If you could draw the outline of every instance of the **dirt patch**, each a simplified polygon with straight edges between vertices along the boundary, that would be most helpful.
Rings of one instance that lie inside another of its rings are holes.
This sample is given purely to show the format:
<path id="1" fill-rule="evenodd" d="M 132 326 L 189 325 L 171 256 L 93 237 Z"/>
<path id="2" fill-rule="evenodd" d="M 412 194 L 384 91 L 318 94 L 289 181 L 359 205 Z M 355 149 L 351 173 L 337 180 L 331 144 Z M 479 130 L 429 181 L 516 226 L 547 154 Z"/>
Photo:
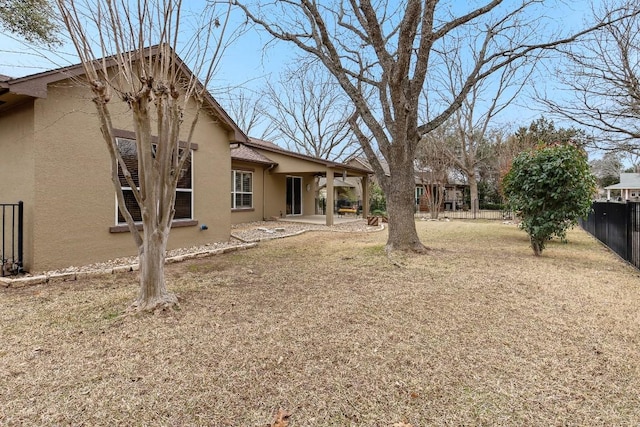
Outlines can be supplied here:
<path id="1" fill-rule="evenodd" d="M 400 268 L 388 261 L 383 249 L 387 233 L 311 233 L 262 243 L 250 250 L 167 266 L 170 288 L 184 299 L 179 312 L 125 318 L 121 315 L 136 295 L 136 275 L 131 273 L 17 289 L 0 289 L 0 323 L 2 327 L 0 357 L 0 425 L 160 425 L 267 426 L 282 407 L 290 413 L 289 426 L 363 425 L 376 426 L 405 422 L 414 425 L 634 425 L 640 423 L 640 362 L 637 349 L 640 342 L 640 273 L 622 262 L 580 230 L 569 233 L 569 245 L 552 241 L 541 258 L 534 257 L 525 234 L 512 225 L 454 222 L 418 222 L 422 242 L 434 250 L 425 255 L 403 255 Z"/>

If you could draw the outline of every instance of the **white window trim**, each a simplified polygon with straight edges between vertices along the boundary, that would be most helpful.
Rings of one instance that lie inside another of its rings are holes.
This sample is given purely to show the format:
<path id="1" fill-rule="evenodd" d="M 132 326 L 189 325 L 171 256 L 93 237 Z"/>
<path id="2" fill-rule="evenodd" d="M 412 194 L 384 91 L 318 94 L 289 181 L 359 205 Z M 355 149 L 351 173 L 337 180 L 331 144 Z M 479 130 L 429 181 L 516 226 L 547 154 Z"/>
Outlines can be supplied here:
<path id="1" fill-rule="evenodd" d="M 232 197 L 232 203 L 231 210 L 246 210 L 254 208 L 254 194 L 253 190 L 254 184 L 254 175 L 252 171 L 248 171 L 239 169 L 232 169 L 233 178 L 232 183 L 231 193 Z M 241 192 L 236 191 L 236 179 L 239 174 L 251 174 L 251 191 L 239 191 Z M 251 194 L 251 207 L 244 206 L 238 207 L 236 205 L 236 195 L 239 194 L 243 195 L 247 194 Z"/>

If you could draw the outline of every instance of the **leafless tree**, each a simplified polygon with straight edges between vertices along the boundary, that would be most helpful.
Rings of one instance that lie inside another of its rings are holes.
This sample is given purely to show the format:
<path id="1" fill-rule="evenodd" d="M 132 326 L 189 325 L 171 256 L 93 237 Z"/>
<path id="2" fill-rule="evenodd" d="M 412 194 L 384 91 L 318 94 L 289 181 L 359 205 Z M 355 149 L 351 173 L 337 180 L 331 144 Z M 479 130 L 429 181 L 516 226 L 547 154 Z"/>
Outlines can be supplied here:
<path id="1" fill-rule="evenodd" d="M 84 69 L 85 82 L 93 93 L 99 124 L 111 161 L 111 176 L 121 213 L 138 248 L 140 291 L 134 306 L 137 310 L 152 310 L 177 304 L 177 297 L 167 290 L 164 275 L 165 251 L 173 218 L 177 184 L 184 166 L 190 160 L 190 144 L 206 94 L 206 86 L 211 78 L 220 55 L 228 10 L 219 11 L 210 6 L 197 12 L 190 10 L 179 0 L 160 0 L 152 2 L 139 2 L 100 0 L 55 0 Z M 137 155 L 138 183 L 127 167 L 114 134 L 111 105 L 122 100 L 130 110 L 136 139 L 135 148 Z M 139 231 L 125 203 L 120 175 L 126 180 L 140 209 L 143 228 Z M 202 80 L 198 79 L 175 54 L 180 48 L 184 57 L 189 58 L 195 74 L 199 74 Z M 184 119 L 186 139 L 186 146 L 179 143 Z M 194 35 L 188 41 L 180 38 L 186 33 Z M 186 19 L 194 19 L 187 26 Z"/>
<path id="2" fill-rule="evenodd" d="M 445 124 L 424 136 L 416 150 L 416 175 L 423 189 L 423 199 L 427 206 L 432 219 L 437 219 L 444 203 L 445 190 L 455 162 L 449 154 L 451 141 L 453 137 L 450 126 Z M 420 200 L 418 205 L 422 205 L 422 200 Z"/>
<path id="3" fill-rule="evenodd" d="M 290 150 L 317 157 L 334 161 L 343 160 L 348 156 L 358 154 L 360 146 L 351 131 L 348 120 L 353 110 L 334 78 L 315 63 L 292 66 L 282 73 L 279 84 L 267 83 L 266 98 L 271 106 L 266 112 L 279 131 L 278 137 L 284 141 Z"/>
<path id="4" fill-rule="evenodd" d="M 545 27 L 544 11 L 554 5 L 534 0 L 527 0 L 506 4 L 500 0 L 487 1 L 479 7 L 462 2 L 427 0 L 405 0 L 394 2 L 387 0 L 281 1 L 234 0 L 244 11 L 249 19 L 276 39 L 296 46 L 302 51 L 321 61 L 338 82 L 353 104 L 354 112 L 349 122 L 366 155 L 386 196 L 389 219 L 387 250 L 399 249 L 423 252 L 425 248 L 417 235 L 414 218 L 414 163 L 416 148 L 421 138 L 442 124 L 457 110 L 473 88 L 485 78 L 522 58 L 575 40 L 578 34 L 562 35 Z M 442 58 L 450 53 L 446 48 L 456 38 L 473 36 L 469 44 L 477 45 L 476 54 L 460 54 L 466 64 L 461 85 L 454 94 L 431 106 L 428 123 L 419 123 L 423 87 L 443 70 Z M 386 175 L 372 145 L 372 139 L 389 166 L 390 176 Z"/>
<path id="5" fill-rule="evenodd" d="M 616 152 L 607 152 L 600 158 L 591 160 L 589 163 L 592 172 L 595 177 L 600 188 L 615 184 L 620 182 L 620 174 L 622 170 L 622 156 Z"/>
<path id="6" fill-rule="evenodd" d="M 224 104 L 225 109 L 243 131 L 246 134 L 252 137 L 265 140 L 270 140 L 278 136 L 278 128 L 269 116 L 268 109 L 270 107 L 268 101 L 264 100 L 262 94 L 258 93 L 253 93 L 245 89 L 241 89 L 225 95 L 226 101 L 224 101 L 219 97 L 216 98 Z"/>
<path id="7" fill-rule="evenodd" d="M 453 113 L 451 122 L 457 135 L 451 139 L 452 143 L 443 146 L 445 152 L 458 169 L 466 176 L 470 191 L 471 210 L 479 209 L 478 181 L 479 177 L 479 167 L 490 160 L 491 151 L 486 149 L 491 126 L 497 127 L 495 118 L 515 100 L 528 83 L 538 58 L 536 54 L 532 54 L 504 66 L 489 77 L 476 83 L 468 92 L 467 96 L 462 101 L 459 108 Z M 475 58 L 478 54 L 473 44 L 464 50 L 459 43 L 468 41 L 471 37 L 454 40 L 455 44 L 448 49 L 449 54 L 443 58 L 447 72 L 442 86 L 449 98 L 454 97 L 463 85 L 466 78 L 461 52 L 471 51 Z"/>
<path id="8" fill-rule="evenodd" d="M 630 153 L 635 155 L 640 154 L 640 67 L 638 60 L 640 53 L 640 5 L 637 1 L 623 0 L 622 3 L 613 1 L 605 3 L 601 10 L 594 13 L 594 18 L 599 24 L 618 17 L 614 24 L 604 25 L 575 44 L 564 50 L 568 61 L 556 70 L 561 82 L 560 88 L 567 95 L 561 97 L 559 102 L 556 89 L 553 99 L 541 94 L 542 101 L 557 115 L 593 129 L 597 137 L 592 140 L 596 148 Z"/>

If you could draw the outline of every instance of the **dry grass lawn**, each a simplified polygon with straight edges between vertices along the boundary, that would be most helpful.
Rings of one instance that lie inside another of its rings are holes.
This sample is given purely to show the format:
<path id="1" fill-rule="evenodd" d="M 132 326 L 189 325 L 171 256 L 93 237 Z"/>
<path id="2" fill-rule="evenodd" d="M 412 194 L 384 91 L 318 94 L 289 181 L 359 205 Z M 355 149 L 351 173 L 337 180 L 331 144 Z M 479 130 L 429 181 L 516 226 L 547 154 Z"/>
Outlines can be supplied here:
<path id="1" fill-rule="evenodd" d="M 538 426 L 639 425 L 640 417 L 640 273 L 619 260 L 582 231 L 571 231 L 568 244 L 551 242 L 541 258 L 533 257 L 525 234 L 514 226 L 491 222 L 458 222 L 418 222 L 419 235 L 432 250 L 427 256 L 401 256 L 390 262 L 382 251 L 387 232 L 365 234 L 311 233 L 261 244 L 255 249 L 168 266 L 171 288 L 185 299 L 179 312 L 133 317 L 121 315 L 136 294 L 136 273 L 0 291 L 0 425 L 149 426 L 269 426 L 280 407 L 292 413 L 288 426 L 390 426 L 398 422 L 419 426 L 444 425 L 515 425 Z"/>

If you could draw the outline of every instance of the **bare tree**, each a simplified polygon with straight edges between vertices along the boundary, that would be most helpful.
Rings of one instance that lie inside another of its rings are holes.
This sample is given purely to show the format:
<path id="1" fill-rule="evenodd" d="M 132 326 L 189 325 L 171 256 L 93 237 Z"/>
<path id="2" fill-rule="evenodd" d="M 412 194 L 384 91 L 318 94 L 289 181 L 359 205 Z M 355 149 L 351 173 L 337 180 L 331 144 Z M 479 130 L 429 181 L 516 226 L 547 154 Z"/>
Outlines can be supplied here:
<path id="1" fill-rule="evenodd" d="M 450 127 L 445 124 L 424 136 L 416 151 L 416 175 L 423 189 L 423 199 L 427 206 L 432 219 L 437 219 L 444 203 L 446 185 L 449 181 L 450 176 L 455 162 L 449 154 L 452 136 L 450 131 Z M 418 200 L 419 205 L 422 205 L 422 200 Z"/>
<path id="2" fill-rule="evenodd" d="M 634 154 L 640 154 L 638 142 L 640 138 L 640 67 L 638 61 L 640 54 L 640 5 L 637 1 L 625 0 L 620 4 L 607 2 L 599 12 L 594 13 L 594 19 L 601 23 L 617 17 L 615 24 L 604 25 L 576 44 L 564 50 L 567 60 L 558 71 L 562 88 L 566 95 L 559 101 L 540 95 L 544 103 L 557 115 L 593 129 L 599 136 L 592 141 L 597 149 L 619 151 Z"/>
<path id="3" fill-rule="evenodd" d="M 598 186 L 602 188 L 620 182 L 620 174 L 622 170 L 622 156 L 616 152 L 607 152 L 600 158 L 592 160 L 589 162 L 591 170 L 596 179 Z"/>
<path id="4" fill-rule="evenodd" d="M 471 88 L 458 109 L 452 115 L 452 124 L 455 129 L 456 137 L 452 139 L 452 144 L 444 145 L 445 152 L 458 169 L 466 176 L 470 191 L 471 210 L 477 210 L 479 206 L 478 182 L 480 178 L 478 168 L 490 160 L 491 150 L 484 149 L 488 144 L 487 140 L 492 126 L 496 127 L 495 120 L 496 116 L 513 103 L 528 82 L 534 69 L 534 64 L 539 58 L 532 54 L 506 65 L 488 78 L 480 81 Z M 459 45 L 454 45 L 449 50 L 449 54 L 444 59 L 447 71 L 446 80 L 443 85 L 450 97 L 454 96 L 464 84 L 466 76 L 463 66 L 464 62 L 461 53 L 465 50 Z M 477 56 L 476 48 L 472 45 L 467 49 Z M 461 43 L 460 39 L 455 43 Z"/>
<path id="5" fill-rule="evenodd" d="M 99 0 L 56 0 L 57 6 L 84 68 L 85 82 L 93 93 L 101 132 L 111 159 L 111 176 L 121 213 L 138 248 L 140 291 L 134 307 L 139 310 L 154 310 L 161 307 L 170 307 L 177 303 L 177 296 L 167 291 L 164 274 L 165 251 L 173 218 L 177 184 L 190 157 L 191 140 L 206 94 L 206 86 L 212 76 L 223 45 L 221 41 L 226 24 L 227 8 L 219 15 L 215 8 L 209 7 L 197 13 L 191 11 L 179 0 L 161 0 L 154 2 L 138 2 Z M 110 105 L 122 100 L 130 110 L 135 132 L 135 149 L 138 171 L 137 180 L 129 170 L 115 136 Z M 142 231 L 138 230 L 123 196 L 121 178 L 126 181 L 141 212 Z M 201 75 L 202 81 L 197 79 L 175 53 L 179 47 L 191 58 L 195 73 Z M 195 31 L 193 38 L 184 42 L 179 37 L 188 30 L 180 26 L 188 16 L 194 19 L 189 30 Z M 186 118 L 186 145 L 180 145 L 180 132 Z"/>
<path id="6" fill-rule="evenodd" d="M 335 161 L 342 160 L 347 156 L 359 154 L 359 144 L 351 131 L 348 120 L 352 113 L 353 107 L 346 101 L 342 91 L 333 77 L 315 63 L 290 68 L 283 72 L 279 84 L 267 83 L 266 96 L 271 108 L 266 111 L 279 131 L 278 137 L 284 140 L 290 150 L 317 157 Z"/>
<path id="7" fill-rule="evenodd" d="M 469 6 L 465 3 L 430 0 L 404 0 L 399 2 L 362 0 L 243 1 L 235 0 L 251 20 L 276 39 L 292 44 L 323 63 L 352 101 L 354 110 L 350 123 L 386 195 L 389 218 L 388 250 L 396 249 L 423 252 L 425 248 L 417 235 L 414 218 L 414 163 L 416 148 L 421 138 L 442 124 L 458 109 L 469 93 L 479 82 L 508 65 L 543 49 L 550 49 L 574 40 L 579 34 L 562 36 L 544 27 L 544 9 L 554 6 L 534 0 L 525 0 L 507 5 L 500 0 L 488 1 L 479 7 Z M 467 64 L 461 86 L 451 96 L 432 106 L 427 123 L 418 123 L 424 86 L 442 71 L 442 58 L 450 53 L 446 48 L 455 38 L 472 36 L 476 54 L 461 55 Z M 386 176 L 372 143 L 372 139 L 389 166 L 390 176 Z"/>
<path id="8" fill-rule="evenodd" d="M 277 127 L 269 116 L 267 104 L 260 93 L 252 93 L 243 89 L 241 89 L 234 93 L 227 93 L 224 105 L 225 109 L 238 125 L 247 135 L 264 140 L 270 140 L 277 137 L 278 133 Z"/>

